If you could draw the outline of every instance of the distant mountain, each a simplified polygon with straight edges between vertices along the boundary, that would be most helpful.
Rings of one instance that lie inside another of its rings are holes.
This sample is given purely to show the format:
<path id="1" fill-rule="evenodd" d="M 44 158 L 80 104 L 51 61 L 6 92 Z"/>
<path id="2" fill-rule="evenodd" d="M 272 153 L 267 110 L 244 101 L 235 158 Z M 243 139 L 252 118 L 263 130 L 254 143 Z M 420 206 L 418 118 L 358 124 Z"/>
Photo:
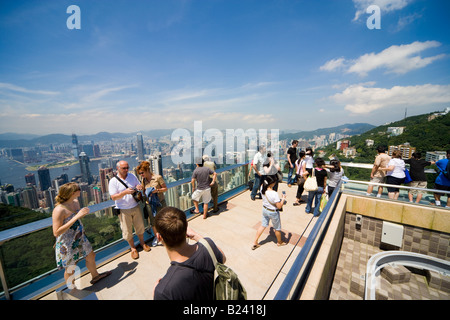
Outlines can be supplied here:
<path id="1" fill-rule="evenodd" d="M 374 128 L 376 126 L 366 123 L 356 123 L 354 124 L 346 124 L 334 127 L 326 128 L 322 128 L 311 131 L 302 131 L 294 133 L 288 133 L 280 134 L 279 140 L 289 139 L 287 140 L 302 139 L 308 140 L 314 138 L 314 136 L 328 135 L 334 133 L 346 134 L 351 136 L 361 134 Z"/>
<path id="2" fill-rule="evenodd" d="M 25 134 L 11 133 L 10 132 L 6 133 L 0 134 L 0 140 L 18 140 L 23 139 L 28 140 L 36 138 L 40 137 L 38 136 L 40 135 L 29 134 Z"/>
<path id="3" fill-rule="evenodd" d="M 9 148 L 32 147 L 41 144 L 47 145 L 50 144 L 61 144 L 65 143 L 70 144 L 72 143 L 72 135 L 57 134 L 53 134 L 41 136 L 28 134 L 5 133 L 0 135 L 0 148 Z M 117 133 L 100 132 L 92 135 L 77 135 L 79 143 L 88 142 L 110 141 L 115 139 L 134 138 L 138 132 L 130 133 Z M 156 130 L 140 131 L 144 137 L 155 139 L 171 134 L 174 129 L 154 129 Z"/>

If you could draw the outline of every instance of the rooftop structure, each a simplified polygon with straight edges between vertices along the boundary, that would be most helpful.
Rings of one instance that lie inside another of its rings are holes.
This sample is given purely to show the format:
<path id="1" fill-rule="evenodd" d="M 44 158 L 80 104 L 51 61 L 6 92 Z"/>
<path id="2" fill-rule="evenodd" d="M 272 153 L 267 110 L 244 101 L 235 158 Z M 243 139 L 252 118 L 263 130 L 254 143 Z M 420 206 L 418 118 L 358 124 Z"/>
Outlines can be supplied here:
<path id="1" fill-rule="evenodd" d="M 287 191 L 288 203 L 281 214 L 283 238 L 290 244 L 283 247 L 277 247 L 273 229 L 269 227 L 260 239 L 261 247 L 251 251 L 252 242 L 261 219 L 261 200 L 251 201 L 245 180 L 224 191 L 220 196 L 220 211 L 203 220 L 194 216 L 189 216 L 189 226 L 204 236 L 212 238 L 227 255 L 227 263 L 239 276 L 251 300 L 331 300 L 348 299 L 355 300 L 369 298 L 369 289 L 374 289 L 376 299 L 427 299 L 442 300 L 450 298 L 449 282 L 450 266 L 450 209 L 428 205 L 433 189 L 424 197 L 421 204 L 411 204 L 402 200 L 409 187 L 402 187 L 402 194 L 398 200 L 365 196 L 368 182 L 347 181 L 335 192 L 320 217 L 304 213 L 305 205 L 293 206 L 297 187 L 288 188 L 285 183 L 279 184 L 279 191 Z M 138 261 L 130 258 L 128 246 L 120 239 L 96 252 L 100 271 L 112 270 L 111 276 L 94 285 L 89 284 L 90 276 L 86 274 L 86 268 L 80 263 L 82 276 L 76 283 L 81 291 L 71 292 L 65 288 L 62 271 L 52 270 L 35 277 L 25 284 L 8 287 L 9 277 L 2 278 L 2 285 L 8 289 L 4 294 L 5 299 L 35 299 L 54 300 L 59 299 L 92 298 L 104 300 L 152 299 L 154 283 L 165 274 L 170 262 L 163 246 L 153 247 L 151 252 L 141 251 Z M 247 165 L 235 165 L 217 172 L 220 180 L 231 175 L 247 176 Z M 7 230 L 0 233 L 0 242 L 4 259 L 8 260 L 5 244 L 20 238 L 16 230 Z M 32 231 L 20 227 L 23 235 L 50 227 L 51 221 L 36 222 Z M 112 205 L 112 200 L 91 207 L 91 211 L 96 211 L 92 219 L 101 217 L 100 212 Z M 181 191 L 189 179 L 168 184 L 173 191 Z M 404 252 L 413 262 L 404 263 L 399 252 Z M 383 252 L 394 253 L 392 258 L 376 257 Z M 8 274 L 7 262 L 3 262 L 1 273 Z M 367 272 L 368 265 L 376 265 L 377 272 Z M 366 282 L 373 278 L 375 285 Z M 86 227 L 90 221 L 84 221 Z"/>

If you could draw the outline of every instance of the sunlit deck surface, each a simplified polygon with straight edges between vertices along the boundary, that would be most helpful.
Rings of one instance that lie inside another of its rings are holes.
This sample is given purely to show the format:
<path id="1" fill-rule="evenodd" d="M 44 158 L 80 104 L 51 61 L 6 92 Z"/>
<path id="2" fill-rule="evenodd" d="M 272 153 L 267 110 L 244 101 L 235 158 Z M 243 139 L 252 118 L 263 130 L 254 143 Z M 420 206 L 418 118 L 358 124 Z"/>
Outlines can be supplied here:
<path id="1" fill-rule="evenodd" d="M 259 240 L 261 246 L 255 250 L 251 249 L 257 229 L 261 223 L 262 200 L 257 199 L 253 202 L 250 198 L 250 192 L 246 191 L 220 205 L 220 211 L 214 214 L 210 210 L 210 215 L 205 221 L 201 215 L 189 220 L 189 226 L 203 236 L 211 238 L 224 252 L 227 258 L 226 265 L 232 268 L 238 275 L 247 292 L 248 300 L 272 300 L 317 219 L 311 214 L 305 214 L 305 204 L 298 206 L 293 206 L 297 189 L 296 184 L 289 188 L 286 183 L 279 184 L 278 192 L 286 191 L 288 203 L 284 207 L 281 218 L 283 236 L 288 245 L 277 247 L 274 230 L 270 225 L 261 236 Z M 99 268 L 99 272 L 111 270 L 113 274 L 92 286 L 90 274 L 85 275 L 78 281 L 81 292 L 77 293 L 78 298 L 94 293 L 99 300 L 126 300 L 153 299 L 153 288 L 158 279 L 164 276 L 171 263 L 165 249 L 161 244 L 147 253 L 139 248 L 140 259 L 133 260 L 128 252 Z M 57 300 L 57 293 L 53 292 L 41 298 L 48 300 Z M 302 197 L 306 201 L 306 191 Z"/>

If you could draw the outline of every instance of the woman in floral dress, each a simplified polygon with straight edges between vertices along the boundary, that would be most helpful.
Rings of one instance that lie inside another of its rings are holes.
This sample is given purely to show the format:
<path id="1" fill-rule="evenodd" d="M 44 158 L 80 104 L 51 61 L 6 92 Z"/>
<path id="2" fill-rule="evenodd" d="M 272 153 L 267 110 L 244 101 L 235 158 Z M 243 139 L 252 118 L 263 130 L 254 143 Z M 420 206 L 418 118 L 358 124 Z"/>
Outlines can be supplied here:
<path id="1" fill-rule="evenodd" d="M 91 284 L 94 284 L 112 273 L 110 271 L 99 274 L 95 262 L 95 254 L 90 243 L 85 234 L 83 226 L 80 219 L 89 213 L 89 208 L 86 207 L 81 209 L 78 200 L 80 193 L 80 188 L 77 183 L 71 182 L 65 184 L 60 187 L 59 192 L 55 199 L 56 205 L 52 213 L 53 229 L 53 233 L 56 238 L 55 252 L 57 265 L 60 269 L 65 268 L 64 277 L 68 286 L 73 286 L 74 278 L 71 284 L 68 281 L 75 271 L 73 268 L 80 259 L 86 258 L 86 265 L 92 277 Z"/>

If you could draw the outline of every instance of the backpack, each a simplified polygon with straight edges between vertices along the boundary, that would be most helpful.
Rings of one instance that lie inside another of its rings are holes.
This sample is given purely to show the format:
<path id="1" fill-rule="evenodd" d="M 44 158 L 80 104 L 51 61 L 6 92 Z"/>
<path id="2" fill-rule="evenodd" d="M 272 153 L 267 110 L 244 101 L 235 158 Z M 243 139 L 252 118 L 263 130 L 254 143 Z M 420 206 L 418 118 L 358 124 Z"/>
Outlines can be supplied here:
<path id="1" fill-rule="evenodd" d="M 217 261 L 217 259 L 211 247 L 207 241 L 202 238 L 199 242 L 203 244 L 208 251 L 214 263 L 215 267 L 215 271 L 218 275 L 214 282 L 214 300 L 247 300 L 247 294 L 245 289 L 242 285 L 239 279 L 237 274 L 230 268 L 223 264 Z"/>

